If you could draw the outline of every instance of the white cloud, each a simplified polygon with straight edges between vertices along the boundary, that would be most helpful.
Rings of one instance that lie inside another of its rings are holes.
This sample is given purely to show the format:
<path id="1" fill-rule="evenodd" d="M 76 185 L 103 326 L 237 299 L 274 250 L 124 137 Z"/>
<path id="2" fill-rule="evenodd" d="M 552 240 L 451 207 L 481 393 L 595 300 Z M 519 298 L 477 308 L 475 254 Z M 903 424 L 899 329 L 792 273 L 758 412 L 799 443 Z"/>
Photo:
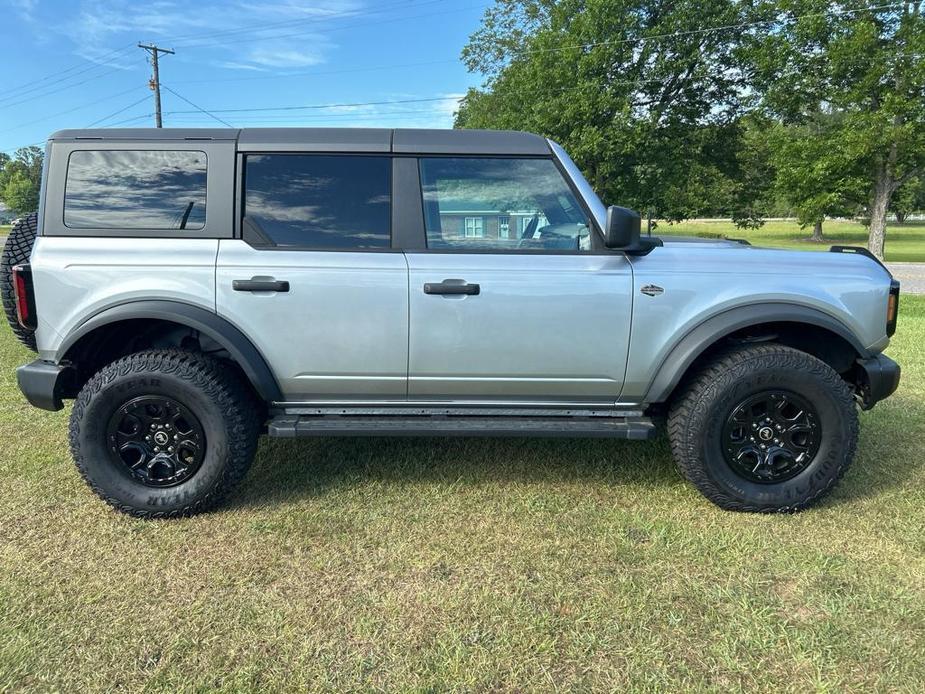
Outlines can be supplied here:
<path id="1" fill-rule="evenodd" d="M 281 46 L 252 48 L 246 55 L 251 64 L 273 68 L 289 68 L 314 66 L 324 62 L 324 58 L 321 51 L 315 50 L 307 51 L 303 49 L 285 48 Z"/>
<path id="2" fill-rule="evenodd" d="M 75 41 L 75 50 L 81 57 L 94 62 L 108 62 L 114 46 L 129 40 L 155 41 L 167 47 L 175 47 L 179 56 L 189 55 L 198 59 L 205 50 L 226 58 L 214 60 L 212 64 L 229 69 L 252 70 L 307 67 L 325 62 L 327 51 L 334 46 L 323 32 L 325 19 L 350 17 L 360 13 L 361 4 L 353 0 L 278 0 L 264 3 L 209 0 L 192 6 L 181 0 L 155 0 L 143 4 L 129 0 L 82 0 L 75 15 L 69 19 L 60 17 L 56 25 L 61 34 L 80 39 Z M 13 0 L 15 5 L 30 13 L 38 0 Z"/>

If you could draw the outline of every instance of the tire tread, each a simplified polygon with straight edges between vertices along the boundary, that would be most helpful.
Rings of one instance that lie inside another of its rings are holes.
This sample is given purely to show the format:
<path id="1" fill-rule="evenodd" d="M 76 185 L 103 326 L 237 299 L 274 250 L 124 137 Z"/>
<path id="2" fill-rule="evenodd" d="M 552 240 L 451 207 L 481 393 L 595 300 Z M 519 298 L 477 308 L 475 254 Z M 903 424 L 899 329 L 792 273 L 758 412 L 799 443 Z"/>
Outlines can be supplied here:
<path id="1" fill-rule="evenodd" d="M 810 354 L 776 343 L 731 348 L 718 354 L 688 379 L 671 406 L 667 422 L 667 431 L 673 456 L 681 474 L 712 502 L 724 509 L 736 511 L 767 513 L 791 513 L 800 511 L 816 503 L 830 492 L 845 474 L 855 454 L 859 429 L 858 418 L 851 391 L 846 382 L 828 365 Z M 748 503 L 730 494 L 710 478 L 700 456 L 699 447 L 704 418 L 724 388 L 758 368 L 801 372 L 817 379 L 832 393 L 848 422 L 849 432 L 847 447 L 834 473 L 828 477 L 824 485 L 809 496 L 785 507 Z"/>
<path id="2" fill-rule="evenodd" d="M 20 327 L 17 317 L 12 269 L 17 265 L 29 261 L 37 232 L 37 213 L 32 213 L 14 222 L 0 255 L 0 296 L 7 321 L 18 340 L 32 351 L 37 351 L 35 332 Z"/>
<path id="3" fill-rule="evenodd" d="M 200 353 L 178 349 L 152 349 L 128 355 L 104 367 L 83 386 L 74 403 L 69 425 L 69 443 L 77 469 L 90 488 L 109 505 L 123 513 L 140 518 L 171 518 L 192 515 L 214 509 L 245 476 L 255 455 L 258 435 L 258 426 L 251 395 L 247 387 L 233 371 L 222 366 L 217 359 Z M 170 374 L 187 381 L 215 402 L 223 412 L 228 433 L 228 459 L 219 482 L 208 492 L 191 503 L 179 508 L 154 512 L 129 505 L 113 497 L 92 481 L 87 469 L 87 462 L 81 454 L 79 439 L 81 423 L 90 401 L 117 377 L 141 373 L 154 374 Z"/>

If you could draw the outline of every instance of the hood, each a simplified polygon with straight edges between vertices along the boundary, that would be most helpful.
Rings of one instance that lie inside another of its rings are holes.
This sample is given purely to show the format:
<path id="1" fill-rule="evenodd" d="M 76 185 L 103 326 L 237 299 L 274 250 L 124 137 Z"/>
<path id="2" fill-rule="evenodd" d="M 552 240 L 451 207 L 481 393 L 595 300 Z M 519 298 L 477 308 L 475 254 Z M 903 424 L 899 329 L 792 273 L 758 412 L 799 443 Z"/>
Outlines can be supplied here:
<path id="1" fill-rule="evenodd" d="M 665 245 L 688 244 L 696 244 L 700 246 L 713 246 L 726 248 L 730 247 L 745 248 L 752 245 L 744 240 L 724 238 L 712 238 L 688 236 L 677 236 L 673 235 L 659 236 L 656 234 L 662 240 Z"/>

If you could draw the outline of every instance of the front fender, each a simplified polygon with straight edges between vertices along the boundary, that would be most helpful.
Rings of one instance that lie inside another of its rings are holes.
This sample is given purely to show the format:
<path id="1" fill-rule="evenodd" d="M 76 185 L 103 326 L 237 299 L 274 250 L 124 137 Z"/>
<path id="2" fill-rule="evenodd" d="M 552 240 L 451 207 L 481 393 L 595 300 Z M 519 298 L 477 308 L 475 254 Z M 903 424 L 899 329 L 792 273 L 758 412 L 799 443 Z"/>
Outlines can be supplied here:
<path id="1" fill-rule="evenodd" d="M 655 367 L 646 383 L 637 383 L 637 396 L 642 402 L 652 403 L 666 400 L 695 359 L 717 341 L 739 330 L 754 325 L 779 322 L 800 323 L 824 328 L 846 340 L 855 350 L 861 358 L 869 358 L 871 354 L 846 325 L 836 318 L 818 309 L 802 305 L 782 302 L 769 302 L 732 308 L 705 319 L 679 338 L 670 349 L 665 357 Z M 634 397 L 632 392 L 623 394 L 625 399 Z"/>

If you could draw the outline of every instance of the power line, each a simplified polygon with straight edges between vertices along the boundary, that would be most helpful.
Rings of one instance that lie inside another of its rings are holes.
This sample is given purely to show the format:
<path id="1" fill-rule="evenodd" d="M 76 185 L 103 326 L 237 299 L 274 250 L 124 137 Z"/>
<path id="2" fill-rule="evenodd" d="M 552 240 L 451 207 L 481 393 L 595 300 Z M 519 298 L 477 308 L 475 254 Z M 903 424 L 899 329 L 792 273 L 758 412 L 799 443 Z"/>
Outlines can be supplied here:
<path id="1" fill-rule="evenodd" d="M 85 62 L 94 63 L 87 67 L 82 63 L 44 76 L 0 91 L 0 97 L 19 91 L 20 96 L 32 91 L 45 88 L 54 84 L 71 79 L 79 75 L 97 68 L 103 65 L 108 65 L 109 61 L 104 60 L 126 51 L 132 44 L 106 53 L 95 61 L 84 58 Z M 53 77 L 60 77 L 48 84 L 42 85 L 41 83 Z M 81 67 L 85 68 L 71 74 L 67 74 Z"/>
<path id="2" fill-rule="evenodd" d="M 31 101 L 62 92 L 87 83 L 118 71 L 123 71 L 122 67 L 116 67 L 75 83 L 66 85 L 50 91 L 32 95 L 14 102 L 1 104 L 5 108 L 10 108 Z"/>
<path id="3" fill-rule="evenodd" d="M 201 112 L 209 116 L 215 120 L 229 127 L 236 127 L 231 125 L 231 124 L 197 105 L 181 95 L 166 85 L 163 85 L 165 89 L 196 109 Z"/>
<path id="4" fill-rule="evenodd" d="M 4 129 L 7 131 L 18 129 L 64 115 L 66 115 L 101 103 L 136 91 L 142 87 L 136 86 L 121 92 L 97 99 L 91 102 L 84 103 L 79 106 L 60 112 L 49 115 L 39 119 L 35 119 Z"/>
<path id="5" fill-rule="evenodd" d="M 899 8 L 905 6 L 901 3 L 892 3 L 890 4 L 843 10 L 835 10 L 759 21 L 717 26 L 702 29 L 682 31 L 627 39 L 612 40 L 543 49 L 530 49 L 518 52 L 518 55 L 561 51 L 573 49 L 593 48 L 598 46 L 615 45 L 630 43 L 644 43 L 655 40 L 710 33 L 717 31 L 721 31 L 754 27 L 785 22 L 792 22 L 801 19 L 817 17 L 849 15 L 864 12 Z"/>
<path id="6" fill-rule="evenodd" d="M 84 128 L 91 128 L 111 118 L 124 112 L 148 99 L 147 94 L 144 97 L 112 113 L 89 124 Z"/>

